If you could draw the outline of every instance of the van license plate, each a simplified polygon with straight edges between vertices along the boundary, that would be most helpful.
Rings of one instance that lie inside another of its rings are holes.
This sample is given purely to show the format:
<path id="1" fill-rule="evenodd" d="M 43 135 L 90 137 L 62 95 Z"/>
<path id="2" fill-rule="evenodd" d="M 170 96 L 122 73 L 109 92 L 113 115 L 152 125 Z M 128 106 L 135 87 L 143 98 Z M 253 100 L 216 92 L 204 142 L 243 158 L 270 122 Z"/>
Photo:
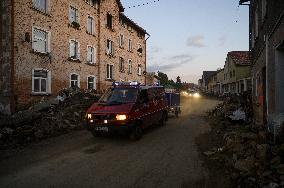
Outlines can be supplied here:
<path id="1" fill-rule="evenodd" d="M 95 127 L 96 132 L 97 131 L 101 131 L 108 132 L 108 127 Z"/>

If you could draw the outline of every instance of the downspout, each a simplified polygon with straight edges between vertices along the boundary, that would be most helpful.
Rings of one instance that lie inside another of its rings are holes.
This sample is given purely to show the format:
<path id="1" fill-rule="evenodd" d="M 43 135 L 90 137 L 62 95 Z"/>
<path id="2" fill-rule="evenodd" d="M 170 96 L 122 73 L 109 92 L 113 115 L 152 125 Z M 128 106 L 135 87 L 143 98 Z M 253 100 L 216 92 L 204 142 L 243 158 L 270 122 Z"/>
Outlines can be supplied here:
<path id="1" fill-rule="evenodd" d="M 15 55 L 14 44 L 15 42 L 14 37 L 15 33 L 14 31 L 15 21 L 14 16 L 15 18 L 14 12 L 15 14 L 14 6 L 15 0 L 11 0 L 11 67 L 10 90 L 10 104 L 11 104 L 10 108 L 12 113 L 14 113 L 16 109 L 15 102 L 15 97 L 14 99 L 15 93 L 14 85 L 15 79 Z"/>
<path id="2" fill-rule="evenodd" d="M 269 36 L 265 35 L 265 49 L 266 49 L 265 53 L 266 59 L 265 57 L 266 65 L 266 107 L 267 119 L 268 121 L 269 109 L 269 96 L 268 96 L 269 94 L 268 89 L 269 89 L 268 85 L 269 87 L 268 75 L 269 71 L 268 70 L 268 37 Z"/>
<path id="3" fill-rule="evenodd" d="M 97 72 L 98 70 L 97 77 L 98 82 L 97 80 L 98 86 L 97 91 L 100 91 L 101 90 L 101 86 L 100 71 L 100 65 L 101 55 L 101 51 L 100 47 L 101 49 L 100 41 L 101 43 L 100 38 L 101 40 L 100 35 L 101 24 L 100 17 L 100 13 L 101 15 L 100 9 L 101 3 L 102 2 L 98 1 L 98 48 L 97 53 L 98 51 L 97 56 L 98 61 L 97 64 Z"/>
<path id="4" fill-rule="evenodd" d="M 150 37 L 151 36 L 147 33 L 146 33 L 148 36 L 145 41 L 145 73 L 146 71 L 145 78 L 145 85 L 147 85 L 147 70 L 146 72 L 147 64 L 147 41 Z"/>

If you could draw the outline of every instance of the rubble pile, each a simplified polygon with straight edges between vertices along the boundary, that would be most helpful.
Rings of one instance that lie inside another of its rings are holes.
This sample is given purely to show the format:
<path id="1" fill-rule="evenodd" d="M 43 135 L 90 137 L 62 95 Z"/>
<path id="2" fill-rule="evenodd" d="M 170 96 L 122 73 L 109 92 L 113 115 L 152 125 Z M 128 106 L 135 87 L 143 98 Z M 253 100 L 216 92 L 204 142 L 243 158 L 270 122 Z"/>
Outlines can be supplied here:
<path id="1" fill-rule="evenodd" d="M 35 140 L 39 140 L 50 137 L 59 135 L 75 129 L 83 129 L 82 120 L 88 107 L 94 102 L 98 100 L 99 96 L 93 92 L 87 92 L 83 91 L 78 88 L 69 88 L 61 91 L 59 95 L 55 98 L 48 100 L 44 98 L 36 104 L 31 105 L 28 109 L 20 111 L 10 116 L 1 116 L 0 127 L 0 149 L 3 149 L 11 147 L 15 147 Z"/>
<path id="2" fill-rule="evenodd" d="M 202 153 L 209 159 L 224 165 L 226 170 L 230 177 L 235 187 L 244 187 L 248 188 L 252 187 L 269 188 L 273 188 L 284 187 L 284 143 L 271 143 L 272 137 L 264 128 L 254 126 L 252 122 L 246 120 L 244 121 L 236 121 L 231 118 L 230 117 L 231 112 L 238 109 L 242 106 L 238 100 L 234 101 L 230 99 L 229 103 L 226 99 L 224 102 L 208 113 L 212 128 L 213 135 L 220 141 L 216 147 Z M 247 117 L 248 111 L 244 110 Z"/>

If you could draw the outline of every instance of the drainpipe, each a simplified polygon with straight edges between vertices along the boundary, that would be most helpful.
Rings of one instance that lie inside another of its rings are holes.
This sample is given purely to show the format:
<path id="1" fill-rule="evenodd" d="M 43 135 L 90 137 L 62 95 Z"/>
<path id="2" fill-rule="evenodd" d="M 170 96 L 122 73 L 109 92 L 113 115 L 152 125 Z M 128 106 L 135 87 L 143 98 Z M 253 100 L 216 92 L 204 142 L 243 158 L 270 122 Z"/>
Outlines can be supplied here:
<path id="1" fill-rule="evenodd" d="M 145 80 L 145 85 L 147 85 L 147 73 L 146 69 L 147 63 L 147 41 L 150 37 L 151 36 L 147 33 L 146 33 L 148 36 L 145 41 L 145 73 L 146 71 Z"/>
<path id="2" fill-rule="evenodd" d="M 97 72 L 98 70 L 97 76 L 97 80 L 98 86 L 97 91 L 100 91 L 101 90 L 101 86 L 100 71 L 100 65 L 101 55 L 101 51 L 100 47 L 101 49 L 100 41 L 101 43 L 100 38 L 101 40 L 100 33 L 101 25 L 100 16 L 101 12 L 100 11 L 101 2 L 99 0 L 98 3 L 98 48 L 97 53 L 98 51 L 97 56 L 98 61 L 97 64 Z"/>
<path id="3" fill-rule="evenodd" d="M 265 62 L 266 60 L 266 107 L 267 119 L 268 121 L 269 109 L 269 96 L 268 96 L 269 94 L 268 89 L 269 89 L 268 85 L 269 87 L 268 75 L 269 71 L 268 70 L 268 37 L 269 36 L 265 35 L 265 46 L 266 44 L 265 48 L 266 50 L 265 55 L 266 53 L 265 57 L 266 56 Z"/>
<path id="4" fill-rule="evenodd" d="M 10 90 L 10 108 L 12 113 L 14 113 L 16 109 L 15 102 L 15 97 L 14 99 L 15 92 L 14 88 L 15 76 L 14 71 L 15 73 L 14 67 L 15 69 L 15 58 L 14 41 L 15 43 L 14 38 L 15 33 L 14 30 L 15 22 L 14 18 L 15 14 L 14 15 L 15 10 L 14 9 L 14 5 L 15 1 L 13 0 L 11 0 L 11 67 Z"/>

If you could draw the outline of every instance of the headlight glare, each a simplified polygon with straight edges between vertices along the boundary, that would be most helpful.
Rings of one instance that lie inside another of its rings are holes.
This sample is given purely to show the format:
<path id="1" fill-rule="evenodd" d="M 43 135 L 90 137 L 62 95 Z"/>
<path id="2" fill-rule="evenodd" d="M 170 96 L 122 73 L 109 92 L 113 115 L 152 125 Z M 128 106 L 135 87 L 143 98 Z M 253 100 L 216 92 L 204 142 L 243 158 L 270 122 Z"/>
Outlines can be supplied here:
<path id="1" fill-rule="evenodd" d="M 127 118 L 127 116 L 125 115 L 118 115 L 120 114 L 116 115 L 116 120 L 121 121 L 128 119 Z"/>

